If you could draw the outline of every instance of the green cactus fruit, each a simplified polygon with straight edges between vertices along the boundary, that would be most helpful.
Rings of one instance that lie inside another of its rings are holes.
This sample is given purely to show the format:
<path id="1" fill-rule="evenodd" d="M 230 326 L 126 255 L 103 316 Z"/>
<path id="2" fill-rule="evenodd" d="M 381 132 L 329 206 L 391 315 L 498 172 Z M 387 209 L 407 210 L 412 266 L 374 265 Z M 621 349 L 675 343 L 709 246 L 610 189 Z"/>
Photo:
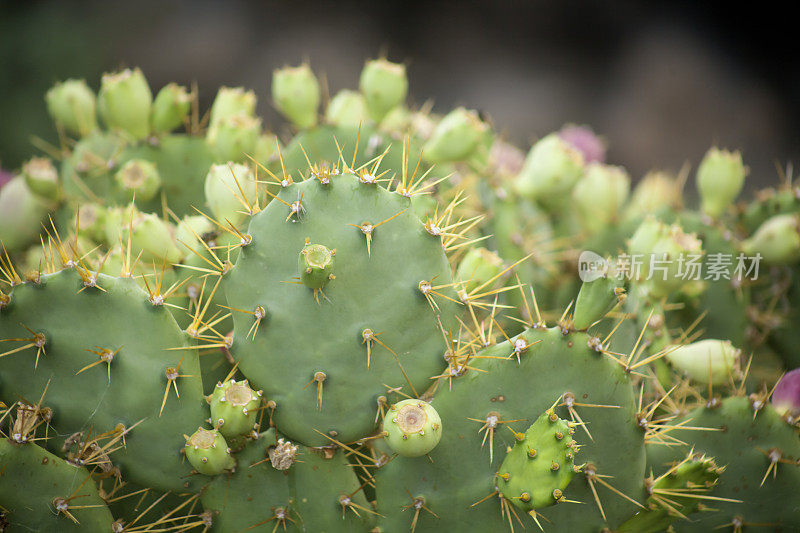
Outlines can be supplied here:
<path id="1" fill-rule="evenodd" d="M 253 155 L 254 159 L 259 163 L 265 166 L 270 165 L 273 161 L 277 159 L 281 149 L 277 136 L 273 134 L 265 134 L 259 135 L 259 136 L 256 142 Z"/>
<path id="2" fill-rule="evenodd" d="M 309 129 L 317 124 L 317 115 L 321 97 L 321 89 L 318 81 L 308 64 L 303 64 L 297 67 L 285 67 L 281 69 L 277 69 L 273 72 L 272 89 L 272 97 L 278 110 L 299 129 Z"/>
<path id="3" fill-rule="evenodd" d="M 436 447 L 440 440 L 443 432 L 440 416 L 431 404 L 422 400 L 412 398 L 404 400 L 390 406 L 384 418 L 383 425 L 384 437 L 387 443 L 394 452 L 405 457 L 416 457 L 428 454 Z"/>
<path id="4" fill-rule="evenodd" d="M 764 262 L 769 265 L 780 265 L 794 263 L 800 256 L 800 217 L 796 214 L 781 214 L 769 218 L 757 229 L 753 235 L 742 243 L 742 251 L 749 255 L 760 254 Z"/>
<path id="5" fill-rule="evenodd" d="M 447 114 L 438 124 L 423 149 L 423 155 L 430 163 L 446 163 L 467 159 L 479 146 L 489 128 L 487 124 L 480 119 L 477 112 L 459 107 Z"/>
<path id="6" fill-rule="evenodd" d="M 670 348 L 666 357 L 672 365 L 695 381 L 704 384 L 721 385 L 729 383 L 733 379 L 741 378 L 740 359 L 741 351 L 733 346 L 729 340 L 706 339 L 689 344 Z"/>
<path id="7" fill-rule="evenodd" d="M 257 100 L 254 92 L 240 87 L 233 88 L 225 87 L 221 87 L 218 91 L 210 111 L 209 128 L 211 130 L 215 129 L 223 120 L 231 116 L 238 115 L 254 116 Z"/>
<path id="8" fill-rule="evenodd" d="M 114 177 L 117 184 L 122 190 L 126 191 L 131 199 L 135 198 L 143 200 L 149 200 L 153 198 L 161 187 L 162 183 L 158 170 L 155 164 L 149 161 L 140 159 L 131 159 L 124 164 L 116 173 Z"/>
<path id="9" fill-rule="evenodd" d="M 193 431 L 197 422 L 205 418 L 197 351 L 189 348 L 186 335 L 179 329 L 167 307 L 151 300 L 133 278 L 115 278 L 76 267 L 51 274 L 43 274 L 38 281 L 15 286 L 11 292 L 9 305 L 0 311 L 0 334 L 5 354 L 0 360 L 2 383 L 1 399 L 10 403 L 18 398 L 40 398 L 45 391 L 44 402 L 53 412 L 47 448 L 54 452 L 65 453 L 72 462 L 108 473 L 118 468 L 124 478 L 158 490 L 186 490 L 188 466 L 183 464 L 180 454 L 184 444 L 181 434 Z"/>
<path id="10" fill-rule="evenodd" d="M 591 163 L 586 166 L 584 174 L 577 182 L 572 192 L 575 209 L 583 229 L 591 233 L 597 233 L 618 220 L 630 192 L 630 179 L 624 168 L 598 163 Z"/>
<path id="11" fill-rule="evenodd" d="M 8 531 L 71 532 L 112 532 L 113 518 L 94 483 L 88 470 L 59 458 L 34 444 L 18 444 L 0 437 L 0 518 L 0 530 Z"/>
<path id="12" fill-rule="evenodd" d="M 658 242 L 666 232 L 666 226 L 661 222 L 652 216 L 648 216 L 642 221 L 628 241 L 628 249 L 631 254 L 642 255 L 649 255 Z"/>
<path id="13" fill-rule="evenodd" d="M 325 119 L 328 124 L 344 126 L 357 126 L 369 122 L 369 115 L 366 102 L 363 95 L 355 91 L 345 89 L 338 92 L 330 101 L 326 109 L 325 115 Z"/>
<path id="14" fill-rule="evenodd" d="M 716 219 L 729 208 L 742 190 L 748 170 L 745 166 L 740 151 L 732 152 L 714 147 L 706 153 L 697 170 L 696 181 L 697 187 L 701 200 L 701 207 L 703 212 Z"/>
<path id="15" fill-rule="evenodd" d="M 197 215 L 193 216 L 186 216 L 178 223 L 175 235 L 176 241 L 181 244 L 191 246 L 195 248 L 195 243 L 198 237 L 202 238 L 211 236 L 216 233 L 217 227 L 212 222 L 202 215 Z"/>
<path id="16" fill-rule="evenodd" d="M 369 113 L 373 120 L 379 122 L 393 109 L 400 105 L 405 101 L 408 91 L 408 83 L 405 65 L 391 62 L 385 59 L 379 59 L 366 62 L 360 76 L 359 87 L 361 92 L 364 96 Z"/>
<path id="17" fill-rule="evenodd" d="M 29 189 L 23 176 L 16 176 L 0 188 L 0 243 L 10 252 L 20 250 L 37 239 L 41 228 L 40 224 L 47 214 L 49 209 L 49 205 Z"/>
<path id="18" fill-rule="evenodd" d="M 294 444 L 270 429 L 236 455 L 240 467 L 231 475 L 214 477 L 201 495 L 202 507 L 214 514 L 212 532 L 241 532 L 253 529 L 277 530 L 341 533 L 366 533 L 371 530 L 374 513 L 360 488 L 361 484 L 342 452 L 331 449 L 321 450 Z"/>
<path id="19" fill-rule="evenodd" d="M 194 469 L 201 474 L 212 476 L 218 475 L 224 472 L 234 470 L 236 462 L 226 441 L 222 434 L 216 429 L 209 430 L 200 427 L 190 436 L 185 436 L 186 442 L 184 449 L 185 456 Z"/>
<path id="20" fill-rule="evenodd" d="M 81 234 L 96 242 L 102 242 L 106 240 L 106 219 L 107 209 L 95 203 L 81 203 L 80 207 L 75 213 L 68 227 L 79 227 Z M 119 238 L 111 244 L 119 244 Z"/>
<path id="21" fill-rule="evenodd" d="M 154 133 L 159 134 L 164 134 L 172 131 L 186 123 L 190 109 L 192 100 L 192 96 L 186 88 L 175 83 L 169 83 L 159 91 L 153 103 L 151 111 L 151 126 Z"/>
<path id="22" fill-rule="evenodd" d="M 69 133 L 84 137 L 99 128 L 96 117 L 96 97 L 84 80 L 70 79 L 58 83 L 48 91 L 45 97 L 49 114 L 56 124 L 61 127 Z"/>
<path id="23" fill-rule="evenodd" d="M 54 201 L 60 197 L 60 189 L 58 172 L 49 158 L 35 157 L 28 160 L 22 167 L 21 172 L 29 189 L 35 194 L 47 200 Z"/>
<path id="24" fill-rule="evenodd" d="M 235 266 L 227 275 L 225 289 L 229 307 L 251 311 L 261 306 L 269 311 L 269 320 L 251 334 L 237 337 L 233 349 L 241 370 L 277 404 L 272 420 L 289 438 L 314 447 L 331 443 L 326 435 L 348 443 L 376 429 L 374 407 L 377 398 L 385 393 L 385 384 L 402 387 L 412 395 L 424 390 L 442 367 L 441 328 L 453 327 L 456 297 L 441 237 L 428 233 L 411 209 L 411 199 L 344 172 L 325 180 L 313 178 L 283 187 L 272 202 L 252 217 L 248 230 L 253 242 L 242 248 Z M 336 249 L 335 279 L 316 291 L 300 280 L 297 256 L 307 243 L 322 243 L 327 249 Z M 245 332 L 254 330 L 254 314 L 234 313 L 235 330 Z"/>
<path id="25" fill-rule="evenodd" d="M 299 254 L 298 263 L 299 274 L 301 282 L 307 287 L 314 289 L 322 289 L 333 277 L 333 267 L 335 252 L 320 244 L 313 244 L 308 240 Z"/>
<path id="26" fill-rule="evenodd" d="M 584 170 L 584 162 L 582 154 L 554 133 L 543 138 L 533 145 L 526 158 L 522 170 L 516 178 L 514 185 L 517 192 L 524 197 L 536 201 L 545 206 L 562 201 L 570 192 L 582 175 Z"/>
<path id="27" fill-rule="evenodd" d="M 400 105 L 389 111 L 379 124 L 380 130 L 392 133 L 397 136 L 402 138 L 408 130 L 413 117 L 411 111 L 404 106 Z"/>
<path id="28" fill-rule="evenodd" d="M 670 421 L 669 442 L 686 442 L 685 446 L 660 445 L 655 442 L 648 446 L 648 466 L 656 471 L 671 462 L 680 462 L 690 448 L 695 452 L 714 458 L 715 463 L 725 468 L 711 494 L 715 498 L 706 503 L 707 510 L 675 523 L 677 529 L 688 532 L 704 532 L 741 525 L 746 529 L 752 527 L 775 531 L 790 531 L 800 529 L 800 503 L 792 496 L 800 482 L 800 467 L 797 463 L 800 451 L 797 429 L 786 422 L 767 402 L 765 396 L 755 394 L 750 397 L 736 396 L 722 400 L 714 399 L 684 415 Z M 700 431 L 692 428 L 708 428 Z"/>
<path id="29" fill-rule="evenodd" d="M 562 420 L 552 409 L 542 415 L 523 433 L 515 434 L 516 443 L 506 455 L 497 473 L 496 486 L 501 494 L 519 508 L 526 512 L 556 504 L 563 498 L 564 491 L 571 481 L 575 473 L 575 455 L 579 447 L 572 437 L 575 431 L 573 423 Z"/>
<path id="30" fill-rule="evenodd" d="M 248 156 L 253 156 L 261 130 L 261 119 L 252 117 L 245 114 L 235 114 L 224 118 L 218 122 L 215 128 L 208 133 L 206 141 L 218 160 L 237 162 L 249 160 Z"/>
<path id="31" fill-rule="evenodd" d="M 625 301 L 626 294 L 622 285 L 622 280 L 606 274 L 593 280 L 586 280 L 582 284 L 577 297 L 573 317 L 573 326 L 579 330 L 585 330 L 601 319 L 616 306 Z"/>
<path id="32" fill-rule="evenodd" d="M 616 530 L 620 533 L 656 533 L 669 530 L 671 524 L 680 527 L 684 522 L 693 520 L 692 514 L 706 508 L 702 500 L 704 495 L 712 496 L 711 492 L 725 469 L 717 466 L 714 459 L 699 455 L 691 455 L 674 465 L 657 478 L 649 478 L 647 485 L 649 496 L 646 507 L 624 523 Z"/>
<path id="33" fill-rule="evenodd" d="M 179 246 L 175 238 L 176 229 L 172 224 L 151 213 L 141 213 L 131 205 L 124 208 L 109 209 L 106 213 L 106 242 L 112 247 L 121 242 L 126 245 L 130 233 L 131 246 L 135 253 L 142 252 L 141 258 L 147 265 L 152 261 L 160 262 L 165 261 L 169 264 L 180 262 L 186 254 L 183 248 Z"/>
<path id="34" fill-rule="evenodd" d="M 152 102 L 152 93 L 147 81 L 139 68 L 133 70 L 128 69 L 115 73 L 108 73 L 103 75 L 101 87 L 98 96 L 98 109 L 103 120 L 110 129 L 119 130 L 130 136 L 135 140 L 144 140 L 150 133 L 150 114 Z"/>
<path id="35" fill-rule="evenodd" d="M 232 163 L 213 165 L 206 176 L 204 189 L 207 202 L 213 214 L 221 224 L 231 223 L 237 227 L 247 219 L 247 203 L 254 203 L 257 193 L 257 183 L 253 171 L 247 165 Z"/>
<path id="36" fill-rule="evenodd" d="M 634 219 L 651 214 L 658 213 L 664 210 L 680 207 L 682 202 L 681 185 L 677 179 L 664 172 L 652 171 L 642 178 L 634 189 L 625 212 L 625 218 Z"/>
<path id="37" fill-rule="evenodd" d="M 468 292 L 490 283 L 493 279 L 501 273 L 503 269 L 503 263 L 501 258 L 497 254 L 482 247 L 478 247 L 469 249 L 459 264 L 455 277 L 464 283 L 463 289 Z"/>
<path id="38" fill-rule="evenodd" d="M 218 381 L 212 393 L 207 399 L 210 406 L 212 423 L 224 437 L 231 438 L 248 433 L 253 431 L 256 421 L 257 411 L 261 403 L 262 391 L 253 391 L 246 380 L 241 381 L 229 380 L 223 383 Z"/>

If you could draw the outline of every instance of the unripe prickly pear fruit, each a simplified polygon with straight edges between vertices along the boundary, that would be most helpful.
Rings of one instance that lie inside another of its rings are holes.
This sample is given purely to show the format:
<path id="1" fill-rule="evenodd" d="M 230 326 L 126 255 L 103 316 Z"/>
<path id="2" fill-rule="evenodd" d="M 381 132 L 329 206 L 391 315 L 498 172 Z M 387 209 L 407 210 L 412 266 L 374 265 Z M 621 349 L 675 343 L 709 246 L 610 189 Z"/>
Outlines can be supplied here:
<path id="1" fill-rule="evenodd" d="M 793 263 L 800 257 L 800 217 L 795 214 L 781 214 L 768 219 L 757 229 L 753 235 L 742 243 L 742 251 L 749 255 L 760 254 L 765 263 L 771 265 L 777 265 Z"/>
<path id="2" fill-rule="evenodd" d="M 217 475 L 235 468 L 235 461 L 231 455 L 225 438 L 215 429 L 209 430 L 199 427 L 195 433 L 187 437 L 184 452 L 189 462 L 197 472 L 206 475 Z"/>
<path id="3" fill-rule="evenodd" d="M 363 95 L 355 91 L 349 90 L 340 90 L 330 101 L 326 109 L 325 118 L 326 122 L 330 124 L 342 126 L 356 126 L 369 122 L 369 116 L 366 103 Z"/>
<path id="4" fill-rule="evenodd" d="M 335 251 L 329 249 L 323 245 L 319 244 L 313 244 L 307 240 L 305 246 L 299 253 L 298 264 L 301 282 L 306 286 L 313 289 L 319 289 L 326 285 L 333 277 L 333 267 Z"/>
<path id="5" fill-rule="evenodd" d="M 742 189 L 748 170 L 743 163 L 741 153 L 711 148 L 704 157 L 697 171 L 696 182 L 701 201 L 702 210 L 711 217 L 718 218 L 731 205 Z"/>
<path id="6" fill-rule="evenodd" d="M 146 263 L 153 261 L 160 262 L 166 260 L 168 264 L 179 262 L 184 256 L 174 237 L 175 230 L 174 226 L 151 213 L 144 213 L 138 212 L 133 205 L 122 208 L 109 209 L 106 211 L 105 224 L 106 242 L 113 247 L 121 242 L 126 244 L 130 232 L 131 246 L 137 252 L 142 251 L 141 259 Z M 132 226 L 133 231 L 129 232 Z"/>
<path id="7" fill-rule="evenodd" d="M 718 385 L 728 383 L 732 377 L 738 379 L 740 375 L 739 362 L 741 351 L 733 346 L 730 341 L 724 340 L 707 339 L 686 345 L 667 349 L 666 358 L 675 368 L 683 372 L 692 379 L 700 383 Z"/>
<path id="8" fill-rule="evenodd" d="M 583 155 L 569 144 L 561 139 L 557 134 L 550 134 L 540 140 L 532 147 L 527 156 L 522 169 L 515 182 L 515 188 L 520 195 L 543 204 L 550 204 L 557 203 L 568 195 L 583 173 L 584 167 L 584 160 Z"/>
<path id="9" fill-rule="evenodd" d="M 126 162 L 115 174 L 115 180 L 118 186 L 123 190 L 128 192 L 131 198 L 139 199 L 144 201 L 152 199 L 161 187 L 162 181 L 157 168 L 155 164 L 149 161 L 141 159 L 133 159 Z"/>
<path id="10" fill-rule="evenodd" d="M 257 140 L 254 149 L 253 157 L 258 162 L 265 165 L 270 162 L 278 158 L 280 147 L 280 145 L 275 134 L 260 134 Z"/>
<path id="11" fill-rule="evenodd" d="M 588 231 L 595 233 L 600 231 L 618 219 L 623 206 L 627 200 L 630 190 L 630 179 L 624 168 L 598 163 L 591 163 L 586 166 L 584 174 L 577 182 L 572 192 L 573 201 L 582 226 Z"/>
<path id="12" fill-rule="evenodd" d="M 34 194 L 27 186 L 25 180 L 22 176 L 17 176 L 6 183 L 0 190 L 0 241 L 9 252 L 18 250 L 37 238 L 42 220 L 48 212 L 48 204 Z"/>
<path id="13" fill-rule="evenodd" d="M 101 87 L 98 98 L 98 109 L 103 120 L 110 128 L 122 130 L 137 140 L 142 140 L 150 134 L 150 113 L 152 102 L 152 94 L 148 83 L 140 69 L 126 69 L 117 73 L 108 73 L 103 75 Z"/>
<path id="14" fill-rule="evenodd" d="M 321 98 L 321 93 L 318 80 L 307 64 L 296 67 L 285 67 L 274 71 L 272 85 L 272 96 L 278 110 L 297 127 L 301 129 L 307 129 L 317 125 L 317 113 Z"/>
<path id="15" fill-rule="evenodd" d="M 380 129 L 384 131 L 391 132 L 398 134 L 405 134 L 411 124 L 413 117 L 412 112 L 404 106 L 397 106 L 388 113 L 385 116 L 380 123 Z"/>
<path id="16" fill-rule="evenodd" d="M 558 133 L 559 137 L 565 141 L 582 154 L 586 163 L 603 163 L 605 160 L 605 155 L 606 147 L 604 141 L 593 132 L 591 128 L 584 126 L 569 124 L 563 127 Z"/>
<path id="17" fill-rule="evenodd" d="M 221 121 L 226 118 L 231 116 L 243 114 L 249 116 L 254 116 L 257 100 L 254 92 L 240 87 L 233 88 L 223 87 L 218 91 L 210 111 L 209 126 L 209 132 L 216 128 Z"/>
<path id="18" fill-rule="evenodd" d="M 679 182 L 674 178 L 663 172 L 655 171 L 647 174 L 638 184 L 633 191 L 625 213 L 627 218 L 632 219 L 652 213 L 664 208 L 680 207 L 682 200 L 682 195 Z"/>
<path id="19" fill-rule="evenodd" d="M 258 138 L 261 132 L 261 119 L 242 114 L 236 114 L 224 118 L 217 123 L 214 129 L 210 129 L 206 138 L 208 144 L 219 161 L 243 161 L 254 154 Z"/>
<path id="20" fill-rule="evenodd" d="M 107 209 L 95 203 L 83 203 L 80 207 L 72 221 L 70 227 L 78 227 L 81 234 L 86 236 L 97 242 L 101 242 L 106 239 L 106 217 Z M 120 243 L 118 239 L 108 244 L 112 247 Z"/>
<path id="21" fill-rule="evenodd" d="M 385 59 L 379 59 L 366 62 L 360 77 L 359 86 L 361 92 L 364 96 L 371 117 L 377 122 L 381 121 L 389 111 L 403 103 L 406 98 L 408 90 L 408 83 L 405 65 L 390 62 Z"/>
<path id="22" fill-rule="evenodd" d="M 628 247 L 631 254 L 643 255 L 651 253 L 658 240 L 666 233 L 666 226 L 652 216 L 648 216 L 640 224 L 628 241 Z"/>
<path id="23" fill-rule="evenodd" d="M 654 296 L 659 297 L 665 296 L 672 292 L 685 288 L 687 284 L 687 280 L 682 279 L 682 261 L 687 261 L 693 256 L 703 255 L 702 243 L 695 234 L 686 234 L 679 225 L 675 224 L 666 228 L 661 237 L 651 249 L 651 255 L 644 258 L 643 272 L 647 272 L 650 277 L 651 291 Z"/>
<path id="24" fill-rule="evenodd" d="M 241 381 L 229 380 L 223 383 L 218 382 L 213 392 L 207 399 L 210 406 L 212 424 L 225 437 L 230 438 L 245 434 L 253 431 L 256 421 L 256 414 L 261 401 L 261 391 L 253 391 L 246 380 Z"/>
<path id="25" fill-rule="evenodd" d="M 618 304 L 624 302 L 626 297 L 621 278 L 617 279 L 607 273 L 601 277 L 590 281 L 583 281 L 576 300 L 573 321 L 574 327 L 579 330 L 584 330 L 601 319 Z"/>
<path id="26" fill-rule="evenodd" d="M 442 424 L 439 415 L 432 405 L 427 402 L 417 399 L 406 399 L 391 406 L 384 416 L 383 429 L 386 441 L 393 451 L 405 457 L 416 457 L 427 454 L 435 448 L 441 439 L 442 431 Z"/>
<path id="27" fill-rule="evenodd" d="M 552 409 L 542 415 L 523 433 L 516 434 L 516 443 L 507 454 L 496 475 L 496 486 L 498 491 L 516 506 L 526 512 L 555 504 L 563 498 L 563 492 L 574 476 L 574 459 L 578 447 L 572 437 L 574 433 L 574 424 L 559 418 Z"/>
<path id="28" fill-rule="evenodd" d="M 57 200 L 60 195 L 60 190 L 58 172 L 49 158 L 33 157 L 22 166 L 22 174 L 29 189 L 34 193 L 48 200 Z"/>
<path id="29" fill-rule="evenodd" d="M 794 418 L 800 417 L 800 367 L 785 374 L 780 380 L 776 386 L 771 399 L 773 407 L 781 414 Z"/>
<path id="30" fill-rule="evenodd" d="M 257 192 L 257 184 L 255 176 L 249 167 L 243 164 L 227 163 L 228 164 L 213 165 L 206 176 L 205 185 L 205 192 L 206 200 L 214 215 L 223 225 L 228 221 L 237 226 L 247 218 L 246 200 L 250 202 L 254 202 Z"/>
<path id="31" fill-rule="evenodd" d="M 190 94 L 185 87 L 170 82 L 159 91 L 153 103 L 151 111 L 151 126 L 154 133 L 158 134 L 167 133 L 183 125 L 187 117 L 190 110 L 192 98 Z"/>
<path id="32" fill-rule="evenodd" d="M 424 147 L 423 152 L 424 157 L 432 163 L 444 163 L 467 159 L 476 149 L 483 140 L 489 129 L 488 125 L 480 119 L 477 112 L 460 107 L 447 114 L 438 124 Z"/>
<path id="33" fill-rule="evenodd" d="M 482 247 L 469 249 L 460 263 L 457 270 L 456 278 L 464 283 L 464 289 L 468 292 L 475 288 L 483 285 L 488 282 L 502 271 L 502 260 L 497 254 Z"/>
<path id="34" fill-rule="evenodd" d="M 94 92 L 90 89 L 84 80 L 71 79 L 58 83 L 49 90 L 45 97 L 49 114 L 54 121 L 69 133 L 84 137 L 98 128 L 96 116 L 96 100 Z"/>
<path id="35" fill-rule="evenodd" d="M 210 234 L 215 233 L 217 229 L 215 225 L 205 217 L 201 215 L 196 215 L 192 216 L 186 216 L 178 223 L 175 236 L 177 242 L 194 247 L 198 237 L 202 239 Z"/>

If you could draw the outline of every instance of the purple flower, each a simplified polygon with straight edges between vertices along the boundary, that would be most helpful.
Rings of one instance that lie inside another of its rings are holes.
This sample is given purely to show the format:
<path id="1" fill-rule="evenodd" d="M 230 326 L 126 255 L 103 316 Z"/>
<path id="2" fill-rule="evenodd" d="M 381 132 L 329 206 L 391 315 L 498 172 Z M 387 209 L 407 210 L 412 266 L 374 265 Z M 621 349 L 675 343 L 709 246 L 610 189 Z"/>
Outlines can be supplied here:
<path id="1" fill-rule="evenodd" d="M 772 396 L 772 403 L 774 408 L 781 414 L 796 417 L 800 416 L 800 367 L 785 374 L 781 379 L 776 386 Z"/>
<path id="2" fill-rule="evenodd" d="M 596 162 L 604 163 L 606 147 L 604 142 L 587 126 L 570 125 L 566 125 L 560 130 L 559 137 L 581 153 L 584 157 L 585 163 Z"/>

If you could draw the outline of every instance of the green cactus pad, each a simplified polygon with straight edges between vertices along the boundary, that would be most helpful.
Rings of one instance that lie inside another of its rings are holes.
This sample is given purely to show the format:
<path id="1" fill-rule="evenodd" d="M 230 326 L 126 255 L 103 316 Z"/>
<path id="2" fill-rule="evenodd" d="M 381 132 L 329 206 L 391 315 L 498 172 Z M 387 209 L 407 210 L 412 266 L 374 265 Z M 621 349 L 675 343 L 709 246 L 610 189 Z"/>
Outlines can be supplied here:
<path id="1" fill-rule="evenodd" d="M 40 284 L 17 285 L 11 293 L 9 305 L 0 311 L 0 339 L 36 338 L 30 331 L 42 335 L 42 350 L 37 359 L 37 345 L 0 358 L 0 397 L 8 403 L 20 398 L 37 399 L 46 389 L 45 402 L 55 412 L 51 423 L 56 431 L 48 442 L 50 450 L 59 450 L 64 438 L 82 431 L 85 438 L 125 429 L 124 446 L 111 454 L 110 460 L 121 469 L 124 476 L 145 485 L 168 490 L 183 488 L 190 466 L 182 463 L 183 434 L 190 434 L 205 417 L 197 353 L 187 348 L 187 337 L 178 327 L 167 308 L 151 304 L 146 293 L 131 279 L 114 278 L 99 274 L 96 287 L 86 287 L 74 269 L 53 274 L 42 275 Z M 32 343 L 32 340 L 2 342 L 3 353 Z M 101 441 L 102 446 L 115 437 L 122 444 L 122 436 L 112 435 Z M 168 376 L 177 376 L 170 384 Z"/>
<path id="2" fill-rule="evenodd" d="M 49 532 L 56 533 L 72 531 L 93 532 L 111 532 L 113 517 L 101 498 L 88 470 L 68 463 L 34 444 L 16 444 L 4 438 L 0 438 L 0 530 Z"/>
<path id="3" fill-rule="evenodd" d="M 454 298 L 453 289 L 424 287 L 432 279 L 435 287 L 451 284 L 450 270 L 439 238 L 429 234 L 411 212 L 409 199 L 346 174 L 333 178 L 327 186 L 314 179 L 284 188 L 276 199 L 252 219 L 248 232 L 254 240 L 242 249 L 236 267 L 227 275 L 226 292 L 231 308 L 254 309 L 261 305 L 271 313 L 252 338 L 237 336 L 233 350 L 243 372 L 277 404 L 274 421 L 290 438 L 311 446 L 331 443 L 319 431 L 346 443 L 364 436 L 375 428 L 376 399 L 390 386 L 402 386 L 410 395 L 424 390 L 443 365 L 443 344 L 440 329 L 453 326 L 455 303 L 429 291 L 430 303 L 420 287 Z M 297 260 L 308 238 L 336 250 L 336 277 L 321 290 L 313 290 L 300 283 Z M 234 319 L 236 331 L 250 331 L 253 315 L 236 312 Z M 302 196 L 302 207 L 295 213 L 284 202 L 297 205 Z M 373 228 L 368 235 L 362 230 L 367 221 Z"/>
<path id="4" fill-rule="evenodd" d="M 621 367 L 607 356 L 589 347 L 590 337 L 582 333 L 563 334 L 560 329 L 529 329 L 516 338 L 481 351 L 469 362 L 470 370 L 450 381 L 442 378 L 434 403 L 446 427 L 440 443 L 430 454 L 431 461 L 397 457 L 377 472 L 376 487 L 380 525 L 388 531 L 407 530 L 412 517 L 401 509 L 413 503 L 412 498 L 423 498 L 426 506 L 438 519 L 425 511 L 420 514 L 416 531 L 504 531 L 509 525 L 501 514 L 496 492 L 496 476 L 506 456 L 506 450 L 516 443 L 516 432 L 530 425 L 562 395 L 584 422 L 592 437 L 581 435 L 580 461 L 592 465 L 598 474 L 612 476 L 606 480 L 617 490 L 638 501 L 643 501 L 645 465 L 644 432 L 634 423 L 635 395 L 629 378 Z M 604 527 L 614 527 L 635 512 L 635 505 L 595 482 L 607 521 L 602 520 L 585 474 L 577 474 L 563 494 L 566 499 L 584 502 L 582 506 L 565 503 L 541 510 L 541 514 L 558 530 L 595 532 Z M 555 410 L 563 417 L 570 417 L 567 409 L 563 405 Z M 520 514 L 526 527 L 536 527 L 532 520 Z"/>
<path id="5" fill-rule="evenodd" d="M 240 466 L 234 474 L 219 476 L 208 485 L 201 496 L 203 507 L 212 513 L 213 532 L 235 533 L 255 529 L 297 532 L 304 531 L 318 531 L 350 533 L 369 531 L 373 512 L 360 489 L 360 483 L 340 452 L 317 450 L 296 445 L 277 435 L 274 430 L 268 430 L 236 456 Z"/>
<path id="6" fill-rule="evenodd" d="M 800 467 L 797 462 L 800 457 L 800 441 L 797 429 L 786 423 L 770 405 L 755 404 L 759 412 L 754 412 L 754 400 L 744 397 L 733 397 L 714 403 L 714 407 L 700 407 L 670 423 L 674 425 L 683 423 L 692 427 L 709 428 L 714 431 L 701 431 L 679 428 L 669 433 L 671 437 L 690 444 L 695 452 L 713 456 L 717 465 L 725 468 L 713 492 L 713 496 L 742 501 L 738 502 L 714 501 L 707 504 L 719 512 L 704 512 L 692 517 L 692 522 L 684 521 L 674 524 L 682 531 L 710 531 L 740 521 L 747 530 L 750 523 L 773 530 L 792 530 L 800 528 L 800 502 L 796 497 L 796 487 L 800 486 Z M 648 464 L 656 471 L 673 461 L 680 461 L 687 448 L 650 445 L 648 449 Z M 772 464 L 769 476 L 765 474 Z"/>

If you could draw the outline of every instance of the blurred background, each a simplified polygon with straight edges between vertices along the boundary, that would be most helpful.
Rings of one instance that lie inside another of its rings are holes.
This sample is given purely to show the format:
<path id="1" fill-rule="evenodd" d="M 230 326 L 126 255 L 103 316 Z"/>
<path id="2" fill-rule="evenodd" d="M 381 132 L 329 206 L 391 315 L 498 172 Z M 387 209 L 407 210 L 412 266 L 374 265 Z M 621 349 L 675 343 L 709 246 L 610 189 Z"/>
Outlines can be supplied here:
<path id="1" fill-rule="evenodd" d="M 751 170 L 750 188 L 775 182 L 776 164 L 783 166 L 800 156 L 800 67 L 791 16 L 770 9 L 734 8 L 732 3 L 670 2 L 667 6 L 646 2 L 573 1 L 324 2 L 232 0 L 215 2 L 209 0 L 57 1 L 0 2 L 0 165 L 13 169 L 35 152 L 31 136 L 56 139 L 44 106 L 43 94 L 55 81 L 70 77 L 85 78 L 96 90 L 103 71 L 140 65 L 155 91 L 170 81 L 199 84 L 202 106 L 209 106 L 219 85 L 254 88 L 260 99 L 260 113 L 275 129 L 282 123 L 268 101 L 268 85 L 273 68 L 308 60 L 317 74 L 325 74 L 331 92 L 355 86 L 364 60 L 382 54 L 408 65 L 412 101 L 419 105 L 431 99 L 437 111 L 459 104 L 482 110 L 508 139 L 527 148 L 530 142 L 567 122 L 589 124 L 609 141 L 609 161 L 626 166 L 635 178 L 654 167 L 677 171 L 686 162 L 695 167 L 710 144 L 741 149 Z"/>

